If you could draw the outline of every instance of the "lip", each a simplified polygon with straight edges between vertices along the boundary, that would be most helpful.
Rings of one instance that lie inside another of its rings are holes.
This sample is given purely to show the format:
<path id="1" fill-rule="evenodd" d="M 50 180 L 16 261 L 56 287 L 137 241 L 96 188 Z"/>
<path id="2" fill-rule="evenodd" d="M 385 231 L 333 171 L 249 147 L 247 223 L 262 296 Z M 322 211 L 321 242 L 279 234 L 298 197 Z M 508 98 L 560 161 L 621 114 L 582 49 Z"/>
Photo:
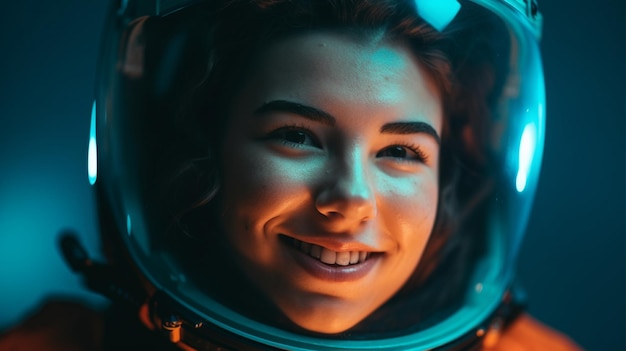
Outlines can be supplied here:
<path id="1" fill-rule="evenodd" d="M 335 265 L 329 265 L 322 262 L 295 248 L 281 239 L 281 243 L 298 264 L 306 271 L 313 276 L 319 279 L 336 282 L 345 282 L 354 281 L 362 278 L 372 271 L 379 261 L 382 255 L 377 252 L 371 252 L 366 261 L 345 266 Z"/>

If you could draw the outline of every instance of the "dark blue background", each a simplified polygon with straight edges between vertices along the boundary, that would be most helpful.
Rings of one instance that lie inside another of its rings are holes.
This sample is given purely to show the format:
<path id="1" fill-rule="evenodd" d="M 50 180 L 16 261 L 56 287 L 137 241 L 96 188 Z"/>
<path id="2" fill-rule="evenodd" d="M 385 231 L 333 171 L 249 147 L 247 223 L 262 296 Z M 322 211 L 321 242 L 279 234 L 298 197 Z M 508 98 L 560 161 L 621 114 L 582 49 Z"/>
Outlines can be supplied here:
<path id="1" fill-rule="evenodd" d="M 545 19 L 542 46 L 547 89 L 547 131 L 543 167 L 535 205 L 522 250 L 519 271 L 530 297 L 530 312 L 543 321 L 567 333 L 588 350 L 625 350 L 626 179 L 625 82 L 625 6 L 623 0 L 579 1 L 543 1 L 540 7 Z M 87 179 L 87 138 L 101 29 L 107 4 L 77 0 L 28 2 L 4 1 L 0 13 L 0 207 L 0 329 L 12 325 L 48 295 L 73 295 L 97 305 L 105 301 L 81 290 L 78 280 L 65 266 L 55 246 L 56 235 L 63 228 L 70 227 L 79 231 L 88 250 L 99 258 L 93 201 Z"/>

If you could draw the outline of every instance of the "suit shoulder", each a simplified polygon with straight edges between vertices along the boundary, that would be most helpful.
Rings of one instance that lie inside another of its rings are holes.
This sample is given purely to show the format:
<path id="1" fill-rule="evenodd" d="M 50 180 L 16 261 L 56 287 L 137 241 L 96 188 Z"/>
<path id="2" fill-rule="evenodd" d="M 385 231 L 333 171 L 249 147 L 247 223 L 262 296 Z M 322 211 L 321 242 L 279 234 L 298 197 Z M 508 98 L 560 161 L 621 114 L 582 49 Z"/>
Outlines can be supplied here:
<path id="1" fill-rule="evenodd" d="M 563 351 L 582 351 L 584 350 L 571 339 L 565 335 L 543 324 L 527 314 L 521 314 L 504 332 L 499 335 L 499 337 L 492 347 L 486 347 L 485 350 L 496 351 L 523 351 L 540 350 Z"/>
<path id="2" fill-rule="evenodd" d="M 45 302 L 42 307 L 27 318 L 20 324 L 0 334 L 0 350 L 30 350 L 55 351 L 59 350 L 68 351 L 98 350 L 102 339 L 103 321 L 99 313 L 79 303 L 69 301 L 54 300 Z"/>

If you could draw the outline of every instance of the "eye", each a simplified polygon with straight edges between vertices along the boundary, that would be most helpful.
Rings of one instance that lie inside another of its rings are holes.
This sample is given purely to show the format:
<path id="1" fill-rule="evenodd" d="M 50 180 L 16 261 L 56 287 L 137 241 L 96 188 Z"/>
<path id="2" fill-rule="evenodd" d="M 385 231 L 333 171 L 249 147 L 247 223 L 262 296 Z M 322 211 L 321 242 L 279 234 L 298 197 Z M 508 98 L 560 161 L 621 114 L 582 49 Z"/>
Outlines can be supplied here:
<path id="1" fill-rule="evenodd" d="M 317 140 L 312 133 L 305 129 L 298 127 L 294 127 L 290 126 L 288 127 L 282 127 L 277 129 L 273 131 L 269 134 L 268 139 L 275 140 L 289 146 L 312 146 L 318 148 L 320 147 L 320 143 Z"/>
<path id="2" fill-rule="evenodd" d="M 394 145 L 385 148 L 377 153 L 376 157 L 383 157 L 397 159 L 403 161 L 408 161 L 425 163 L 427 160 L 427 156 L 419 147 L 415 146 L 410 146 Z"/>

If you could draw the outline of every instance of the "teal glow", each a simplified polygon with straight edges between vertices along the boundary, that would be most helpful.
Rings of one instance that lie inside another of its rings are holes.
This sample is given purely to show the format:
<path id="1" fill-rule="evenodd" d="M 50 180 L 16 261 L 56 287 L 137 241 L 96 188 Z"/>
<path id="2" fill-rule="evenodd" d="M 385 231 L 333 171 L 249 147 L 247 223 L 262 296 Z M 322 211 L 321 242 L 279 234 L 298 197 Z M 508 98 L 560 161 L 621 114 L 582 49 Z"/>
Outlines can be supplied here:
<path id="1" fill-rule="evenodd" d="M 94 185 L 97 179 L 97 155 L 96 132 L 95 128 L 96 126 L 96 102 L 94 101 L 92 106 L 91 119 L 90 133 L 88 151 L 88 177 L 90 185 Z"/>
<path id="2" fill-rule="evenodd" d="M 120 3 L 119 7 L 117 11 L 117 14 L 121 16 L 122 15 L 123 15 L 126 10 L 128 4 L 128 0 L 122 0 Z"/>
<path id="3" fill-rule="evenodd" d="M 537 129 L 534 123 L 529 123 L 524 128 L 521 138 L 519 152 L 519 162 L 518 171 L 516 179 L 516 188 L 519 193 L 523 192 L 526 187 L 528 177 L 535 152 L 537 143 Z"/>
<path id="4" fill-rule="evenodd" d="M 129 214 L 127 214 L 126 219 L 127 230 L 127 234 L 130 236 L 131 235 L 132 227 L 131 219 Z"/>
<path id="5" fill-rule="evenodd" d="M 439 0 L 435 1 L 427 0 L 415 0 L 416 5 L 419 15 L 432 26 L 439 31 L 443 31 L 450 23 L 458 13 L 461 7 L 457 0 Z"/>

